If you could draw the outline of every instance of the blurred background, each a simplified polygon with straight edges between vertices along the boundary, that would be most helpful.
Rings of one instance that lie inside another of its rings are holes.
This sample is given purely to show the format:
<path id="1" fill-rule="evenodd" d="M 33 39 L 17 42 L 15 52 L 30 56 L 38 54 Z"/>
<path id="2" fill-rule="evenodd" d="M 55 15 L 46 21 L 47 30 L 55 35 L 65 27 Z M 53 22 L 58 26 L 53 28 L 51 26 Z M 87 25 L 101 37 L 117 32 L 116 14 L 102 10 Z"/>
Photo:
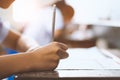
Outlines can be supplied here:
<path id="1" fill-rule="evenodd" d="M 64 29 L 63 29 L 64 31 L 61 36 L 57 37 L 56 40 L 59 41 L 63 42 L 67 44 L 71 47 L 89 47 L 94 46 L 96 45 L 96 41 L 103 39 L 106 41 L 107 45 L 110 45 L 107 47 L 114 48 L 120 48 L 120 42 L 119 44 L 120 35 L 119 37 L 120 30 L 119 32 L 120 22 L 119 24 L 120 18 L 120 0 L 58 0 L 58 2 L 56 1 L 58 3 L 62 1 L 64 1 L 66 5 L 73 9 L 69 10 L 68 9 L 70 8 L 65 8 L 69 11 L 64 12 L 65 10 L 60 9 L 61 12 L 63 16 Z M 38 7 L 40 7 L 47 4 L 45 3 L 50 1 L 46 0 L 43 0 L 45 1 L 40 0 L 39 5 L 37 1 L 38 0 L 16 0 L 13 5 L 6 10 L 0 9 L 0 15 L 5 21 L 9 21 L 11 24 L 13 29 L 14 29 L 21 32 L 21 33 L 24 32 L 24 29 L 29 22 L 35 17 L 33 17 L 38 9 Z M 62 3 L 57 6 L 58 8 L 59 6 L 59 5 L 64 7 Z M 59 19 L 60 18 L 56 19 L 59 20 Z M 51 1 L 53 0 L 49 0 Z M 44 19 L 43 17 L 42 19 Z M 37 6 L 38 5 L 40 6 Z M 47 22 L 46 23 L 47 25 Z"/>

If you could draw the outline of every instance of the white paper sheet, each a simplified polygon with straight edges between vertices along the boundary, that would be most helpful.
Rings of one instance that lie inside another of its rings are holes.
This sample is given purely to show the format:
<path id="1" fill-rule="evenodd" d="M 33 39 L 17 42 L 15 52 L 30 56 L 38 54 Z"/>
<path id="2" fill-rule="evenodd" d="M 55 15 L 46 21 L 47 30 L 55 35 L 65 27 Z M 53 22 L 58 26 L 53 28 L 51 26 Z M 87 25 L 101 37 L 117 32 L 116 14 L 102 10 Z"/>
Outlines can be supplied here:
<path id="1" fill-rule="evenodd" d="M 69 57 L 66 59 L 61 60 L 57 68 L 58 69 L 120 69 L 120 64 L 116 63 L 113 59 L 102 54 L 96 47 L 91 47 L 93 48 L 85 48 L 87 49 L 83 48 L 72 48 L 68 49 Z"/>

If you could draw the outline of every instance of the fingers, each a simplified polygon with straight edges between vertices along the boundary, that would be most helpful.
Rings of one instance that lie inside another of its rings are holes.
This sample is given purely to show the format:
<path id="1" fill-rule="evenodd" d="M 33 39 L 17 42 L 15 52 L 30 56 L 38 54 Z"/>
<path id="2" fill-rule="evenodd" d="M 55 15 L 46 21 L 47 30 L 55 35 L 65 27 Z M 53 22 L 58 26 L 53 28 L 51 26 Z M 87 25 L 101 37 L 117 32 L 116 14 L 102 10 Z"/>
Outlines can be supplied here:
<path id="1" fill-rule="evenodd" d="M 56 42 L 54 42 L 55 44 L 61 48 L 61 49 L 66 50 L 68 49 L 68 46 L 62 43 Z"/>
<path id="2" fill-rule="evenodd" d="M 67 58 L 69 56 L 67 52 L 65 51 L 68 49 L 67 45 L 63 44 L 64 43 L 54 42 L 58 47 L 57 54 L 61 60 L 62 59 Z"/>
<path id="3" fill-rule="evenodd" d="M 64 59 L 68 57 L 69 56 L 67 52 L 64 50 L 60 49 L 60 51 L 59 49 L 57 53 L 60 58 L 60 59 Z"/>

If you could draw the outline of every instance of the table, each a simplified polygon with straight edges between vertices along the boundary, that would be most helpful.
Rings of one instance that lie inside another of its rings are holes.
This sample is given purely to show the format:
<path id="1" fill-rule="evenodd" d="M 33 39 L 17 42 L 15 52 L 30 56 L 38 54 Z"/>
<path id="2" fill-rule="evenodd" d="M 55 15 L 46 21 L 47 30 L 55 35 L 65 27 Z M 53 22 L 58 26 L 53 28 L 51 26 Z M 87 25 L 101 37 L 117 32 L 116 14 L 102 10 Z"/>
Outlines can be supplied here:
<path id="1" fill-rule="evenodd" d="M 92 80 L 120 80 L 120 64 L 116 63 L 112 58 L 105 56 L 101 53 L 100 53 L 99 49 L 95 48 L 97 47 L 94 47 L 90 48 L 71 48 L 68 50 L 69 54 L 70 57 L 68 59 L 64 59 L 60 61 L 60 63 L 56 69 L 55 71 L 51 71 L 35 72 L 31 72 L 19 74 L 15 75 L 15 80 L 89 80 L 87 79 Z"/>
<path id="2" fill-rule="evenodd" d="M 96 20 L 92 21 L 93 20 L 84 22 L 80 21 L 79 23 L 82 24 L 93 25 L 97 25 L 109 27 L 120 27 L 120 20 Z"/>
<path id="3" fill-rule="evenodd" d="M 17 76 L 15 80 L 88 80 L 86 79 L 95 80 L 119 80 L 120 78 L 120 70 L 56 70 L 58 71 L 54 71 L 40 72 L 31 72 L 17 75 L 18 77 Z"/>

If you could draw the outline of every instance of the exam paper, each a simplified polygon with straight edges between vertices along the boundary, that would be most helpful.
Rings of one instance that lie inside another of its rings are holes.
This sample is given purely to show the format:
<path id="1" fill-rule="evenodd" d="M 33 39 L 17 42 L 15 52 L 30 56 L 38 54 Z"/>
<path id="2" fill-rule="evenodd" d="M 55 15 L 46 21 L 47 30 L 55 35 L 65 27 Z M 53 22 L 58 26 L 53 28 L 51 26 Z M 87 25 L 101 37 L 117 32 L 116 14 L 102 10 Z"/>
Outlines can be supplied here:
<path id="1" fill-rule="evenodd" d="M 120 64 L 116 63 L 113 59 L 102 54 L 97 48 L 98 47 L 93 47 L 91 48 L 69 48 L 67 52 L 69 53 L 69 57 L 66 59 L 61 60 L 57 68 L 58 69 L 72 69 L 70 70 L 75 69 L 120 69 Z"/>

